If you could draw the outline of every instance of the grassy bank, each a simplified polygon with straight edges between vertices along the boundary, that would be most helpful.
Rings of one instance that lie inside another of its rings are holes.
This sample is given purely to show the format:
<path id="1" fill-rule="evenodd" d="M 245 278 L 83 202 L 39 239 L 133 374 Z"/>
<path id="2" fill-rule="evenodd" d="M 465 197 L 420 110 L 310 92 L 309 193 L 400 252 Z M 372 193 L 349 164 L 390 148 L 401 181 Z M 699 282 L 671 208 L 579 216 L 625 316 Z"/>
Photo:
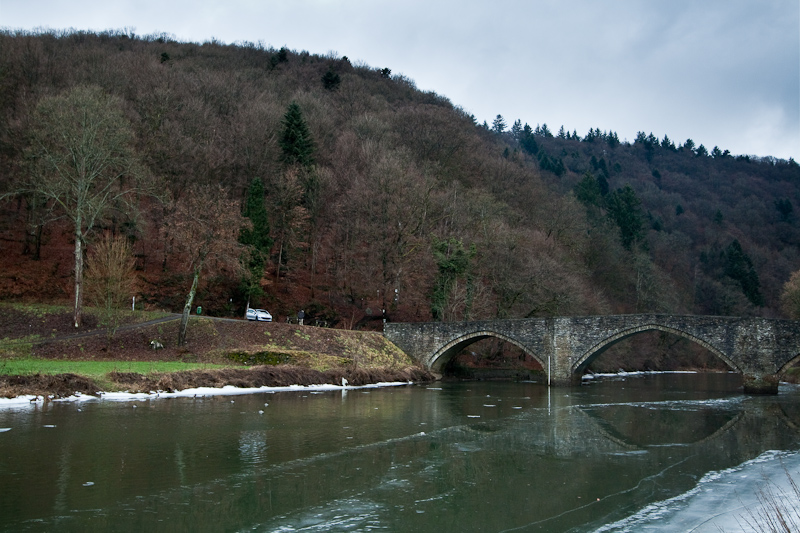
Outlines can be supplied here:
<path id="1" fill-rule="evenodd" d="M 90 377 L 100 377 L 112 372 L 131 372 L 145 374 L 164 373 L 191 370 L 224 368 L 230 365 L 223 365 L 204 363 L 189 363 L 165 361 L 78 361 L 56 360 L 25 358 L 25 359 L 0 360 L 0 375 L 26 375 L 41 374 L 50 375 L 66 373 L 73 373 Z"/>
<path id="2" fill-rule="evenodd" d="M 280 386 L 292 384 L 341 383 L 342 377 L 352 384 L 364 384 L 378 381 L 427 380 L 433 378 L 379 333 L 338 330 L 277 323 L 258 323 L 241 320 L 222 320 L 195 316 L 190 320 L 186 346 L 176 346 L 178 316 L 165 313 L 127 312 L 117 317 L 114 328 L 109 329 L 100 312 L 87 308 L 85 324 L 77 330 L 72 327 L 70 310 L 65 307 L 20 305 L 0 302 L 0 396 L 8 397 L 23 394 L 69 395 L 76 391 L 92 394 L 100 390 L 175 390 L 199 386 Z M 154 351 L 151 341 L 157 341 L 165 347 Z"/>

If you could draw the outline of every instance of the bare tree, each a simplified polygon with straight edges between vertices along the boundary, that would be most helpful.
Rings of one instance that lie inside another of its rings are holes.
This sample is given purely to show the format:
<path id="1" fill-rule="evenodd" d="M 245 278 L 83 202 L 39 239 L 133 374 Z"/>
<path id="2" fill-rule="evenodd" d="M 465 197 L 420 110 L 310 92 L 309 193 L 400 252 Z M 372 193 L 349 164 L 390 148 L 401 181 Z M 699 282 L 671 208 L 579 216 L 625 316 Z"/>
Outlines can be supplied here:
<path id="1" fill-rule="evenodd" d="M 784 284 L 781 299 L 782 308 L 785 314 L 790 318 L 796 320 L 800 319 L 800 269 L 792 274 L 789 280 Z"/>
<path id="2" fill-rule="evenodd" d="M 363 162 L 363 171 L 354 176 L 346 194 L 341 198 L 335 240 L 337 263 L 337 273 L 343 286 L 348 286 L 353 297 L 362 298 L 376 296 L 381 309 L 391 309 L 395 303 L 395 290 L 413 298 L 426 292 L 425 283 L 420 282 L 420 272 L 426 271 L 423 254 L 427 241 L 426 232 L 434 183 L 426 173 L 417 169 L 404 151 L 384 151 L 377 143 L 365 142 L 358 153 Z"/>
<path id="3" fill-rule="evenodd" d="M 296 166 L 292 166 L 282 173 L 271 191 L 274 203 L 272 211 L 274 216 L 273 227 L 275 232 L 278 249 L 278 253 L 276 265 L 276 282 L 280 277 L 280 273 L 283 263 L 287 261 L 287 256 L 293 249 L 306 247 L 307 243 L 303 241 L 308 225 L 308 211 L 302 205 L 303 190 L 299 174 L 301 170 Z"/>
<path id="4" fill-rule="evenodd" d="M 131 248 L 126 238 L 120 235 L 112 236 L 107 232 L 91 250 L 87 257 L 86 272 L 86 297 L 91 304 L 102 309 L 111 337 L 119 324 L 120 311 L 137 291 L 137 280 L 135 272 L 135 260 L 132 254 Z"/>
<path id="5" fill-rule="evenodd" d="M 133 147 L 134 136 L 129 122 L 122 113 L 120 100 L 95 87 L 78 86 L 61 95 L 42 99 L 34 112 L 30 132 L 30 144 L 26 153 L 29 163 L 29 171 L 23 174 L 11 194 L 31 195 L 42 199 L 54 213 L 69 220 L 74 230 L 74 326 L 79 327 L 81 320 L 83 297 L 84 250 L 86 238 L 104 217 L 114 210 L 129 212 L 140 188 L 139 178 L 142 174 L 139 169 Z"/>
<path id="6" fill-rule="evenodd" d="M 237 275 L 243 271 L 242 262 L 245 247 L 238 242 L 239 229 L 248 225 L 247 220 L 241 215 L 239 206 L 229 198 L 226 189 L 221 186 L 199 186 L 195 185 L 190 187 L 180 199 L 175 202 L 164 228 L 173 243 L 174 249 L 181 254 L 184 264 L 192 273 L 192 282 L 183 311 L 178 337 L 178 346 L 186 343 L 186 332 L 189 315 L 202 272 L 219 272 L 228 270 Z"/>

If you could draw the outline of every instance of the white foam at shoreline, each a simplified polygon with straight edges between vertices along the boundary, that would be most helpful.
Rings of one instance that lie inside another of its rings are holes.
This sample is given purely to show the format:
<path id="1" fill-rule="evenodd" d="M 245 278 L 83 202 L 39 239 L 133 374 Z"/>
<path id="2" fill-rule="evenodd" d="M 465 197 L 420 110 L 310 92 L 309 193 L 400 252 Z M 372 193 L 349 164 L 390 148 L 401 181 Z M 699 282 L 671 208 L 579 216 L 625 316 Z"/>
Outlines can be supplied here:
<path id="1" fill-rule="evenodd" d="M 328 384 L 312 385 L 307 386 L 297 385 L 278 387 L 262 387 L 242 388 L 231 386 L 225 386 L 220 388 L 206 387 L 193 388 L 175 392 L 155 391 L 148 393 L 111 392 L 100 392 L 99 396 L 95 396 L 77 393 L 75 395 L 63 398 L 49 398 L 49 401 L 58 402 L 109 401 L 121 402 L 145 400 L 163 398 L 222 396 L 228 396 L 261 393 L 289 392 L 296 391 L 306 392 L 339 391 L 410 385 L 414 382 L 383 382 L 359 386 L 345 386 Z M 45 397 L 41 396 L 26 395 L 8 399 L 0 397 L 0 409 L 10 407 L 15 408 L 40 405 L 45 402 Z"/>
<path id="2" fill-rule="evenodd" d="M 583 380 L 589 380 L 604 377 L 617 377 L 636 376 L 647 375 L 670 374 L 696 374 L 700 372 L 696 371 L 626 371 L 622 370 L 615 373 L 600 373 L 584 374 L 582 377 Z"/>

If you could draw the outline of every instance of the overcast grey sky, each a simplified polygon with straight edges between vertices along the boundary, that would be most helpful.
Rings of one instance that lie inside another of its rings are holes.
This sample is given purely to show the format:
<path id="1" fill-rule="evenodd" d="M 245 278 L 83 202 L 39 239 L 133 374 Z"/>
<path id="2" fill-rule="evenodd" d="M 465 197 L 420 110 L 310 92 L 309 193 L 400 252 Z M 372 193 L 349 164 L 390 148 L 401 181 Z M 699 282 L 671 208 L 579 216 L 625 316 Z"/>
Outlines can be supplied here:
<path id="1" fill-rule="evenodd" d="M 138 34 L 167 33 L 182 41 L 262 42 L 268 45 L 325 54 L 331 52 L 412 78 L 420 89 L 436 91 L 488 123 L 500 113 L 509 125 L 518 118 L 532 126 L 546 122 L 554 132 L 562 125 L 584 136 L 590 127 L 616 131 L 622 139 L 633 140 L 638 130 L 683 143 L 688 137 L 711 150 L 715 145 L 735 153 L 800 159 L 800 0 L 789 0 L 409 0 L 0 0 L 0 26 L 10 29 L 34 28 L 97 30 L 131 28 Z"/>

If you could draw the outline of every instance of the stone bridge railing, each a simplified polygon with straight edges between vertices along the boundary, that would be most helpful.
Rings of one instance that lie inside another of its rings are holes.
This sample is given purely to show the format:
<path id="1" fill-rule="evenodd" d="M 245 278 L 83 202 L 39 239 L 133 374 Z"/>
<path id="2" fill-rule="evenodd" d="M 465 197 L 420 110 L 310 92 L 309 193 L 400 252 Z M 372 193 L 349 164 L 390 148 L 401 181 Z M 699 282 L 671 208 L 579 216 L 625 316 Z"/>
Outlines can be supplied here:
<path id="1" fill-rule="evenodd" d="M 583 370 L 604 350 L 623 339 L 641 332 L 656 330 L 671 333 L 688 339 L 706 348 L 744 376 L 746 393 L 776 393 L 779 373 L 800 355 L 800 322 L 777 319 L 641 314 L 625 315 L 482 321 L 456 323 L 385 323 L 384 335 L 401 349 L 435 373 L 440 373 L 448 361 L 467 346 L 484 338 L 495 337 L 518 346 L 542 365 L 551 385 L 567 385 L 579 383 Z"/>

